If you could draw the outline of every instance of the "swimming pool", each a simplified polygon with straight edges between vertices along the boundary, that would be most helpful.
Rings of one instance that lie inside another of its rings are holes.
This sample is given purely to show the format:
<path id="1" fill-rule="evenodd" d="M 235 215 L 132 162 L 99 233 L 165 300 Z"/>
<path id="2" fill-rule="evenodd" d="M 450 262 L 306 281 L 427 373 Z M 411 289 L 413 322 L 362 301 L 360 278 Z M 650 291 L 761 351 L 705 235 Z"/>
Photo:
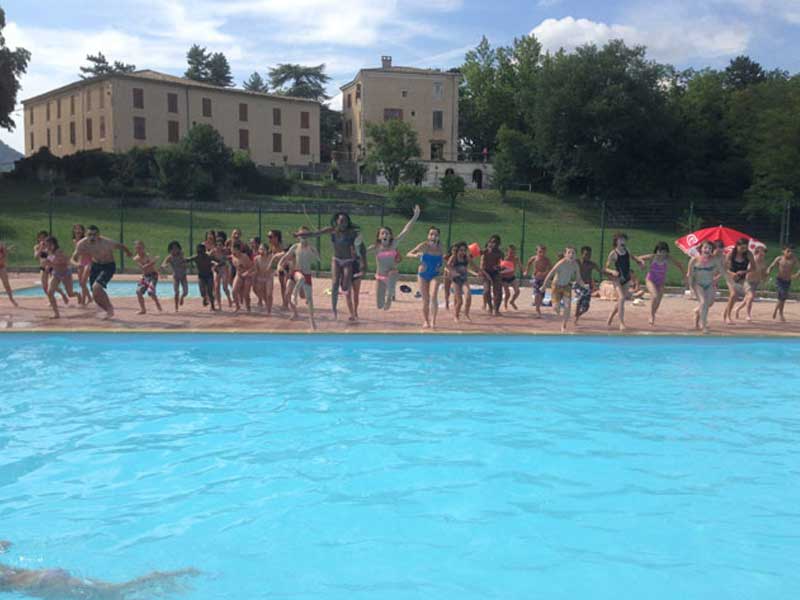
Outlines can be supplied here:
<path id="1" fill-rule="evenodd" d="M 69 335 L 0 335 L 0 364 L 7 386 L 0 410 L 0 537 L 16 542 L 2 562 L 30 568 L 60 567 L 83 576 L 119 581 L 152 571 L 193 566 L 204 572 L 180 598 L 210 600 L 298 596 L 330 599 L 483 598 L 787 599 L 800 594 L 800 417 L 796 379 L 800 345 L 793 341 L 591 338 L 555 339 L 397 336 Z"/>
<path id="2" fill-rule="evenodd" d="M 135 297 L 138 281 L 111 281 L 106 288 L 107 293 L 112 297 Z M 157 292 L 160 297 L 171 298 L 174 296 L 173 282 L 171 276 L 161 277 L 157 287 Z M 21 297 L 46 297 L 40 285 L 31 287 L 25 288 L 18 290 L 14 290 L 14 295 Z M 189 293 L 187 297 L 192 298 L 200 298 L 198 287 L 195 278 L 190 278 L 189 283 Z M 73 287 L 79 293 L 80 287 L 77 281 L 73 280 Z"/>

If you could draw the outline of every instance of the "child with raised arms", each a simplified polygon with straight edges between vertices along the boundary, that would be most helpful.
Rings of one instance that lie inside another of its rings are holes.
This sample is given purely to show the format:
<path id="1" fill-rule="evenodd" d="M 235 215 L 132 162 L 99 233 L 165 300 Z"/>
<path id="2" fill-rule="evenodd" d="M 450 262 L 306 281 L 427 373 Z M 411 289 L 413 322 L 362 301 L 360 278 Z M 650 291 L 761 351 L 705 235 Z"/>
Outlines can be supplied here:
<path id="1" fill-rule="evenodd" d="M 552 268 L 552 264 L 547 254 L 547 249 L 545 245 L 538 245 L 536 248 L 536 253 L 528 260 L 522 277 L 527 277 L 531 273 L 532 281 L 532 291 L 533 301 L 537 318 L 541 318 L 541 308 L 544 297 L 545 291 L 543 284 L 545 278 Z"/>
<path id="2" fill-rule="evenodd" d="M 375 244 L 370 246 L 368 250 L 374 250 L 376 255 L 376 305 L 378 309 L 389 310 L 395 294 L 395 288 L 399 273 L 397 265 L 401 262 L 402 258 L 398 250 L 399 243 L 404 239 L 420 216 L 420 207 L 415 205 L 411 218 L 395 237 L 391 228 L 386 226 L 380 227 L 377 232 Z"/>
<path id="3" fill-rule="evenodd" d="M 316 324 L 314 314 L 312 279 L 312 265 L 321 259 L 315 247 L 309 243 L 310 228 L 301 226 L 295 235 L 299 241 L 291 246 L 281 258 L 276 268 L 280 271 L 287 265 L 293 264 L 292 274 L 287 286 L 286 294 L 289 299 L 289 306 L 293 313 L 292 320 L 299 319 L 297 307 L 299 293 L 303 291 L 309 311 L 309 318 L 311 329 L 316 330 Z"/>
<path id="4" fill-rule="evenodd" d="M 683 275 L 684 271 L 684 266 L 669 255 L 669 246 L 665 241 L 660 241 L 656 245 L 652 254 L 637 257 L 645 263 L 649 262 L 649 269 L 646 278 L 646 285 L 651 297 L 649 323 L 652 327 L 655 322 L 655 318 L 663 297 L 667 273 L 670 263 L 674 265 Z"/>
<path id="5" fill-rule="evenodd" d="M 168 253 L 161 265 L 161 269 L 165 269 L 169 266 L 172 271 L 174 298 L 174 310 L 178 313 L 179 307 L 183 305 L 188 292 L 187 261 L 183 253 L 181 245 L 178 241 L 171 241 L 168 245 Z"/>
<path id="6" fill-rule="evenodd" d="M 418 258 L 420 262 L 417 273 L 419 290 L 422 298 L 423 329 L 430 329 L 435 328 L 438 311 L 438 299 L 439 277 L 443 262 L 443 253 L 440 241 L 440 231 L 438 227 L 433 226 L 429 228 L 427 239 L 406 254 L 408 258 Z"/>
<path id="7" fill-rule="evenodd" d="M 799 261 L 794 253 L 795 247 L 792 243 L 784 246 L 782 255 L 775 258 L 766 271 L 768 276 L 777 267 L 776 285 L 778 302 L 773 312 L 773 319 L 779 316 L 781 321 L 785 323 L 784 310 L 785 303 L 789 296 L 792 280 L 800 278 Z"/>
<path id="8" fill-rule="evenodd" d="M 563 256 L 552 268 L 543 281 L 543 287 L 546 288 L 552 278 L 553 284 L 551 295 L 553 306 L 557 306 L 563 299 L 564 303 L 563 317 L 561 328 L 562 333 L 566 331 L 571 312 L 573 280 L 581 287 L 586 286 L 580 274 L 579 264 L 576 258 L 576 252 L 574 246 L 566 246 Z"/>
<path id="9" fill-rule="evenodd" d="M 142 276 L 137 286 L 136 293 L 137 298 L 140 308 L 138 314 L 142 315 L 146 313 L 144 298 L 145 294 L 149 295 L 154 302 L 159 312 L 163 310 L 157 295 L 157 284 L 159 279 L 159 275 L 156 265 L 157 257 L 152 257 L 146 253 L 145 244 L 141 241 L 135 241 L 134 246 L 134 253 L 133 260 L 139 265 L 142 270 Z"/>

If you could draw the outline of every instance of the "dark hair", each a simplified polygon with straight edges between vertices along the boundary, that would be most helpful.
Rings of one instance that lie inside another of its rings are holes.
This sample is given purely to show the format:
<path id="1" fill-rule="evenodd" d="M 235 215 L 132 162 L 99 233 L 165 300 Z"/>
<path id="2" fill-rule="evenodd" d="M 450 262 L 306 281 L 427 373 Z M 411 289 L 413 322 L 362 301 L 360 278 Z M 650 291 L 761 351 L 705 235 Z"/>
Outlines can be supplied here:
<path id="1" fill-rule="evenodd" d="M 52 244 L 54 250 L 58 250 L 59 246 L 57 238 L 53 236 L 48 236 L 45 241 L 46 244 Z"/>
<path id="2" fill-rule="evenodd" d="M 612 239 L 612 244 L 615 248 L 617 245 L 618 240 L 623 239 L 627 240 L 628 238 L 627 234 L 623 232 L 619 232 L 615 233 Z"/>
<path id="3" fill-rule="evenodd" d="M 237 241 L 233 243 L 232 248 L 239 251 L 242 251 L 243 246 L 241 242 L 242 241 Z"/>
<path id="4" fill-rule="evenodd" d="M 713 243 L 708 240 L 705 240 L 712 244 L 712 246 L 716 249 L 724 249 L 725 245 L 721 240 L 717 240 Z"/>
<path id="5" fill-rule="evenodd" d="M 268 231 L 268 237 L 272 236 L 277 239 L 277 243 L 280 244 L 282 243 L 282 235 L 281 231 L 282 230 L 272 229 Z"/>
<path id="6" fill-rule="evenodd" d="M 750 240 L 746 238 L 742 237 L 743 238 L 738 239 L 736 245 L 745 245 L 749 246 L 749 244 Z"/>
<path id="7" fill-rule="evenodd" d="M 250 241 L 251 243 L 255 243 L 257 246 L 261 244 L 261 238 L 257 236 L 254 236 Z"/>
<path id="8" fill-rule="evenodd" d="M 212 229 L 205 232 L 205 237 L 207 240 L 209 236 L 212 236 L 216 241 L 217 233 L 216 231 Z"/>
<path id="9" fill-rule="evenodd" d="M 783 247 L 784 250 L 790 250 L 794 251 L 795 249 L 795 244 L 791 243 L 786 243 Z"/>
<path id="10" fill-rule="evenodd" d="M 428 232 L 432 231 L 436 231 L 437 233 L 441 234 L 441 231 L 438 227 L 434 226 L 430 226 L 428 230 Z"/>
<path id="11" fill-rule="evenodd" d="M 711 247 L 713 251 L 715 249 L 716 249 L 715 243 L 713 243 L 709 240 L 704 240 L 700 245 L 700 247 L 701 251 L 703 247 L 707 245 Z"/>
<path id="12" fill-rule="evenodd" d="M 380 245 L 380 233 L 381 229 L 385 229 L 386 230 L 390 233 L 392 241 L 393 239 L 394 241 L 394 236 L 393 231 L 390 227 L 386 226 L 382 226 L 377 229 L 376 234 L 376 246 Z"/>
<path id="13" fill-rule="evenodd" d="M 182 248 L 179 242 L 174 240 L 168 244 L 168 249 L 167 247 L 168 252 L 172 252 L 173 249 L 177 248 L 178 250 L 182 250 Z"/>
<path id="14" fill-rule="evenodd" d="M 346 219 L 346 229 L 354 229 L 351 219 L 348 213 L 342 212 L 338 212 L 333 215 L 331 219 L 331 226 L 336 227 L 339 217 L 344 216 Z"/>
<path id="15" fill-rule="evenodd" d="M 40 230 L 36 235 L 37 240 L 38 238 L 43 236 L 46 238 L 50 236 L 50 234 L 48 231 L 44 230 Z"/>
<path id="16" fill-rule="evenodd" d="M 223 243 L 227 242 L 227 235 L 224 231 L 220 230 L 216 232 L 216 238 L 217 240 L 222 239 Z"/>
<path id="17" fill-rule="evenodd" d="M 656 244 L 656 245 L 654 249 L 654 253 L 657 253 L 662 250 L 669 254 L 670 251 L 669 246 L 665 241 L 661 241 Z"/>
<path id="18" fill-rule="evenodd" d="M 85 237 L 86 229 L 82 224 L 74 224 L 72 230 L 72 237 L 73 241 L 80 239 L 84 238 Z M 81 233 L 81 238 L 76 238 L 76 229 L 78 229 Z"/>
<path id="19" fill-rule="evenodd" d="M 592 248 L 589 246 L 582 246 L 580 250 L 581 253 L 583 253 L 587 251 L 590 253 L 592 252 Z"/>
<path id="20" fill-rule="evenodd" d="M 225 245 L 226 239 L 222 236 L 217 236 L 215 242 L 216 244 L 220 244 Z"/>
<path id="21" fill-rule="evenodd" d="M 92 231 L 99 233 L 100 230 L 99 229 L 96 225 L 89 225 L 87 228 L 87 232 Z"/>
<path id="22" fill-rule="evenodd" d="M 201 243 L 196 245 L 196 253 L 199 254 L 205 254 L 207 250 L 205 244 Z"/>

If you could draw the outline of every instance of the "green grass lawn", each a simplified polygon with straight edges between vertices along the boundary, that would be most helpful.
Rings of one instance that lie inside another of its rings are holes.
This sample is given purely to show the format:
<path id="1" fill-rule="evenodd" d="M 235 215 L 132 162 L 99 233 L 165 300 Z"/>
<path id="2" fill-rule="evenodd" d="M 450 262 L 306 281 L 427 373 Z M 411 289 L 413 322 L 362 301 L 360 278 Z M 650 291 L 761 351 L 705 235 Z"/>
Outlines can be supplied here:
<path id="1" fill-rule="evenodd" d="M 501 202 L 498 192 L 470 190 L 459 202 L 454 215 L 451 241 L 479 242 L 482 246 L 489 236 L 496 233 L 500 235 L 504 246 L 513 242 L 519 249 L 523 242 L 523 211 L 520 206 L 526 204 L 523 265 L 538 244 L 545 244 L 552 259 L 568 245 L 593 247 L 595 261 L 601 263 L 599 213 L 597 209 L 542 194 L 514 191 L 507 203 Z M 187 251 L 189 242 L 189 212 L 185 210 L 130 208 L 125 210 L 121 231 L 120 210 L 114 205 L 107 209 L 81 208 L 59 203 L 56 197 L 53 218 L 53 232 L 66 250 L 71 250 L 71 228 L 74 223 L 97 224 L 102 234 L 114 239 L 122 239 L 131 247 L 134 240 L 143 240 L 151 253 L 163 257 L 170 240 L 178 240 Z M 32 248 L 37 230 L 48 230 L 48 202 L 44 185 L 21 184 L 0 180 L 0 240 L 15 247 L 8 258 L 10 267 L 33 267 L 37 264 L 32 255 Z M 193 218 L 193 243 L 201 242 L 207 229 L 222 229 L 229 233 L 235 226 L 241 228 L 246 239 L 259 234 L 258 212 L 195 212 Z M 284 242 L 292 241 L 288 234 L 304 224 L 316 229 L 319 217 L 314 202 L 309 202 L 307 214 L 294 214 L 262 212 L 261 238 L 267 229 L 281 229 L 284 233 Z M 425 239 L 429 225 L 441 227 L 443 242 L 447 235 L 447 207 L 437 201 L 425 210 L 419 222 L 400 248 L 406 251 Z M 656 242 L 666 240 L 672 249 L 677 236 L 673 223 L 657 229 L 628 229 L 630 247 L 637 255 L 651 252 Z M 381 218 L 377 216 L 358 216 L 353 219 L 361 229 L 368 244 L 373 242 Z M 407 221 L 403 216 L 386 212 L 384 222 L 397 233 Z M 324 238 L 320 241 L 323 268 L 327 270 L 331 252 L 329 240 Z M 323 202 L 322 226 L 326 226 L 338 203 L 332 203 L 329 210 Z M 681 285 L 683 275 L 671 266 L 668 278 L 670 284 Z M 403 273 L 415 273 L 416 262 L 406 258 L 400 268 Z M 610 251 L 612 231 L 606 230 L 605 251 Z M 675 250 L 674 256 L 685 265 L 687 258 Z M 770 245 L 770 260 L 776 253 L 776 243 Z M 126 269 L 131 270 L 131 262 L 126 260 Z M 371 259 L 370 271 L 375 268 Z"/>

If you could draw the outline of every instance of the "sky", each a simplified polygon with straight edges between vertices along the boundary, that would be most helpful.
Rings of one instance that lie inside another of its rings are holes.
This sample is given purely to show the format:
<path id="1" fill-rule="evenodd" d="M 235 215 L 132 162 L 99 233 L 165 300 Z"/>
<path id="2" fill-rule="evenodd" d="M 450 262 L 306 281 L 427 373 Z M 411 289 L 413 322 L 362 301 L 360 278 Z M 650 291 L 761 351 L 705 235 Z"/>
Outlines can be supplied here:
<path id="1" fill-rule="evenodd" d="M 800 0 L 627 0 L 601 3 L 595 0 L 335 0 L 114 0 L 98 1 L 0 0 L 6 14 L 6 46 L 27 48 L 33 54 L 19 99 L 24 99 L 76 80 L 86 55 L 102 51 L 110 61 L 117 60 L 176 75 L 184 74 L 186 51 L 194 42 L 228 56 L 238 87 L 254 70 L 263 73 L 278 63 L 324 64 L 332 79 L 329 89 L 334 109 L 342 106 L 338 87 L 352 79 L 359 69 L 380 66 L 381 55 L 391 55 L 395 65 L 448 68 L 462 64 L 465 53 L 486 36 L 494 46 L 509 44 L 514 38 L 534 33 L 547 50 L 570 49 L 590 41 L 598 44 L 621 37 L 630 45 L 647 45 L 650 58 L 682 67 L 724 67 L 732 57 L 745 53 L 769 69 L 780 68 L 795 73 L 800 71 Z M 0 130 L 0 139 L 21 151 L 24 145 L 21 112 L 16 112 L 16 131 Z"/>

